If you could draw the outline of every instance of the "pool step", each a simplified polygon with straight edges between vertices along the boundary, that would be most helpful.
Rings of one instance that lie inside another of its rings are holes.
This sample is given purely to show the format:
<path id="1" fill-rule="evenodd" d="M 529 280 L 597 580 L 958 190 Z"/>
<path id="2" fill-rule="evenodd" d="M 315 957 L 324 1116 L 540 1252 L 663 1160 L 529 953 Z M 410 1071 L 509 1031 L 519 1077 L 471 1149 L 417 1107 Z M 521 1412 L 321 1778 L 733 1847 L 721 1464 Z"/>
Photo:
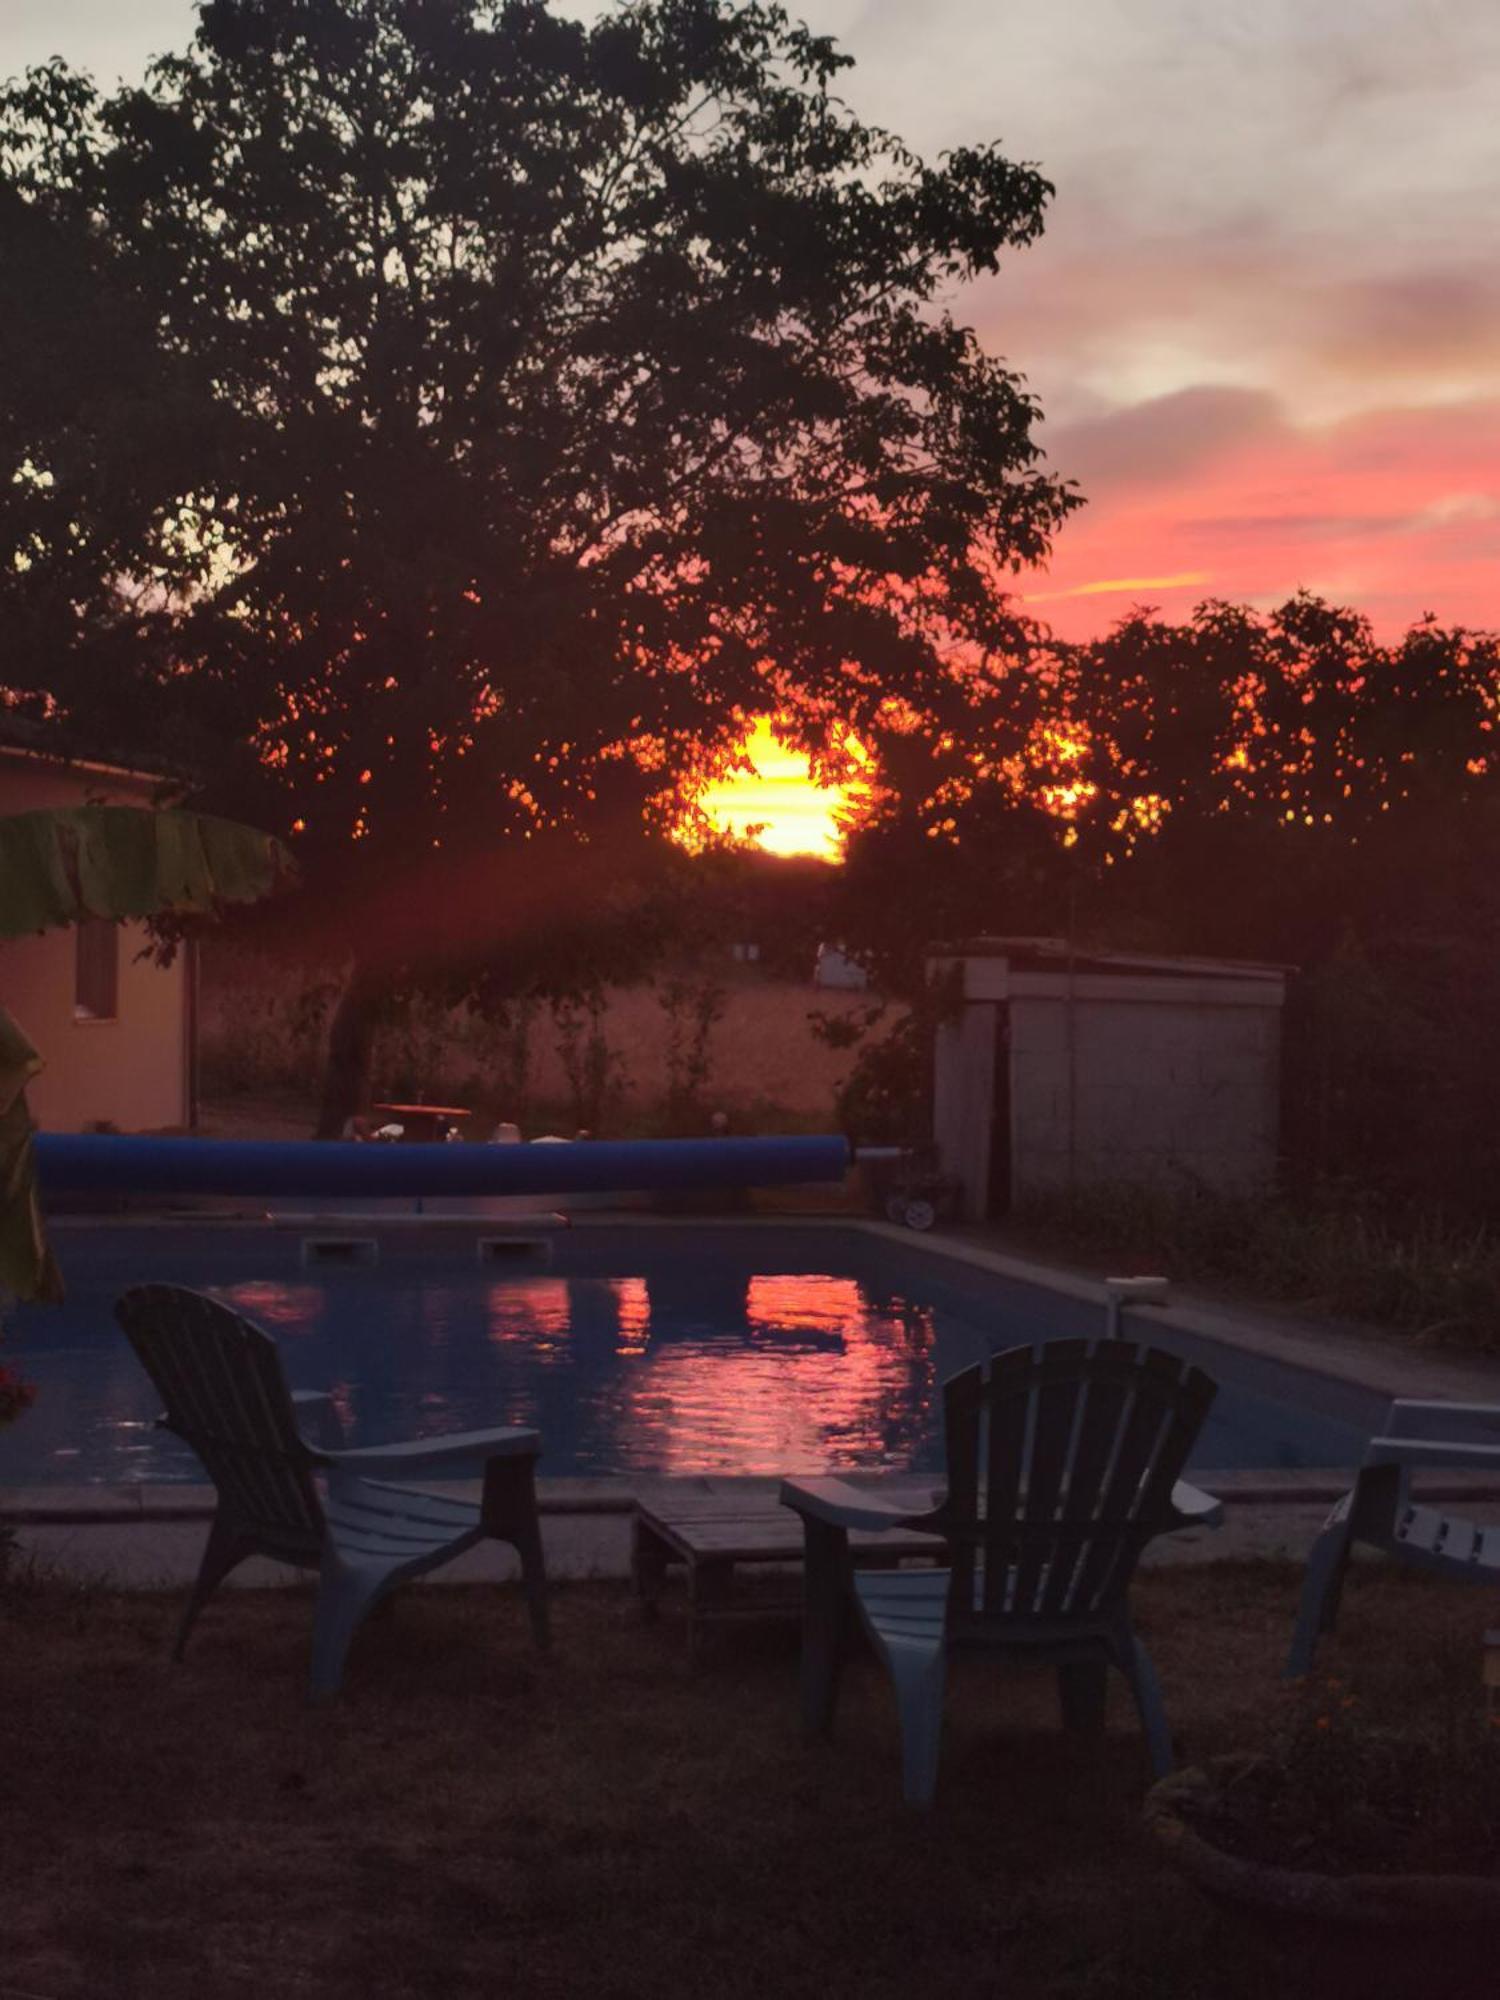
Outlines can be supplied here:
<path id="1" fill-rule="evenodd" d="M 482 1264 L 515 1263 L 528 1263 L 551 1264 L 553 1247 L 550 1239 L 537 1236 L 508 1235 L 479 1237 L 476 1247 L 477 1261 Z"/>
<path id="2" fill-rule="evenodd" d="M 345 1266 L 372 1266 L 379 1262 L 378 1240 L 373 1237 L 331 1236 L 303 1236 L 300 1247 L 300 1262 L 303 1267 L 336 1265 Z"/>

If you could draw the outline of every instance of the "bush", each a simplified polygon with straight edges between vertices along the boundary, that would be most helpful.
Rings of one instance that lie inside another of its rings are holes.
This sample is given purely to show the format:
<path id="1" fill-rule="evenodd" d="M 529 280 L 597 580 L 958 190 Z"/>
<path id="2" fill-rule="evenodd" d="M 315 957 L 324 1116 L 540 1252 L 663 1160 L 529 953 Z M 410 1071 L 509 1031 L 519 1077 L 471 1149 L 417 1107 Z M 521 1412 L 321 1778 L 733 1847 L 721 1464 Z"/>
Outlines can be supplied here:
<path id="1" fill-rule="evenodd" d="M 523 1122 L 531 1106 L 535 1024 L 542 1004 L 537 997 L 526 994 L 505 1003 L 490 1014 L 470 1016 L 468 1040 L 482 1084 L 474 1093 L 476 1098 L 496 1097 L 502 1116 L 516 1123 Z"/>
<path id="2" fill-rule="evenodd" d="M 922 1009 L 901 1015 L 883 1037 L 864 1046 L 835 1101 L 841 1128 L 862 1143 L 924 1147 L 932 1138 L 933 1026 Z"/>
<path id="3" fill-rule="evenodd" d="M 562 999 L 552 1004 L 552 1015 L 557 1036 L 556 1049 L 570 1088 L 575 1127 L 596 1136 L 608 1128 L 622 1105 L 630 1082 L 621 1054 L 608 1041 L 604 1028 L 606 1005 L 603 994 L 596 992 L 581 1003 Z"/>
<path id="4" fill-rule="evenodd" d="M 1500 1240 L 1483 1227 L 1456 1227 L 1428 1214 L 1393 1218 L 1358 1200 L 1231 1197 L 1197 1187 L 1150 1189 L 1098 1186 L 1028 1199 L 1013 1212 L 1019 1225 L 1072 1250 L 1126 1262 L 1155 1263 L 1177 1278 L 1230 1285 L 1268 1297 L 1315 1302 L 1335 1313 L 1397 1327 L 1416 1337 L 1500 1350 Z"/>
<path id="5" fill-rule="evenodd" d="M 204 1036 L 201 1053 L 202 1086 L 205 1093 L 228 1095 L 273 1090 L 316 1091 L 321 1078 L 324 1046 L 336 987 L 330 982 L 315 979 L 289 991 L 265 984 L 265 968 L 235 968 L 242 976 L 226 980 L 214 1003 L 214 1028 Z"/>
<path id="6" fill-rule="evenodd" d="M 728 996 L 723 986 L 710 979 L 694 981 L 678 975 L 663 982 L 656 993 L 667 1022 L 665 1057 L 666 1087 L 663 1108 L 664 1129 L 671 1135 L 698 1132 L 704 1121 L 704 1090 L 711 1072 L 710 1043 L 713 1031 L 727 1010 Z"/>
<path id="7" fill-rule="evenodd" d="M 962 1006 L 962 973 L 955 965 L 946 976 L 929 978 L 909 1006 L 903 1006 L 882 1038 L 864 1041 L 851 1072 L 836 1096 L 836 1111 L 843 1130 L 860 1143 L 926 1149 L 932 1144 L 936 1039 L 938 1028 Z M 889 1002 L 879 999 L 853 1015 L 834 1017 L 816 1009 L 807 1016 L 814 1035 L 832 1048 L 851 1048 L 880 1024 L 888 1012 Z"/>

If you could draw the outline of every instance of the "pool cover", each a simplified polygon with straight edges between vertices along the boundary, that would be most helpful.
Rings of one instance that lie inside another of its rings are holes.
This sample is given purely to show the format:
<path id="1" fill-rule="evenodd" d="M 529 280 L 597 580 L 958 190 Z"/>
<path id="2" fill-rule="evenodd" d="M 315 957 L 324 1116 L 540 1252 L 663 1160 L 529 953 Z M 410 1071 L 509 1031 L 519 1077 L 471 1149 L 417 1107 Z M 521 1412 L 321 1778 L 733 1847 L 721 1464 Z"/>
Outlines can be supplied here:
<path id="1" fill-rule="evenodd" d="M 428 1196 L 494 1196 L 792 1184 L 843 1180 L 851 1157 L 841 1135 L 538 1144 L 362 1144 L 339 1142 L 219 1141 L 41 1133 L 35 1143 L 42 1195 L 100 1193 L 225 1195 Z"/>

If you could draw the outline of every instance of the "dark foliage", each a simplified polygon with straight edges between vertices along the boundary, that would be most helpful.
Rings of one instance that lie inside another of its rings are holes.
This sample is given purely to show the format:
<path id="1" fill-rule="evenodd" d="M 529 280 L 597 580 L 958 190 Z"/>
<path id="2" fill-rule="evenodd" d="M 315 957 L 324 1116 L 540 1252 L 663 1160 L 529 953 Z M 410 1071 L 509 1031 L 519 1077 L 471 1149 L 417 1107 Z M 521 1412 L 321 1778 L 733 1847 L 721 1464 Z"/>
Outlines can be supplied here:
<path id="1" fill-rule="evenodd" d="M 976 687 L 962 716 L 914 729 L 854 833 L 832 919 L 892 993 L 916 992 L 929 941 L 982 934 L 1071 936 L 1083 944 L 1263 960 L 1297 968 L 1287 1019 L 1285 1148 L 1291 1184 L 1372 1193 L 1390 1212 L 1415 1203 L 1452 1214 L 1493 1213 L 1500 1176 L 1500 1056 L 1490 1024 L 1500 1012 L 1500 793 L 1494 731 L 1500 707 L 1500 639 L 1423 622 L 1395 644 L 1378 645 L 1363 617 L 1302 595 L 1270 615 L 1211 603 L 1177 626 L 1140 612 L 1102 639 L 1035 659 L 1028 679 L 1049 691 L 1040 727 Z"/>

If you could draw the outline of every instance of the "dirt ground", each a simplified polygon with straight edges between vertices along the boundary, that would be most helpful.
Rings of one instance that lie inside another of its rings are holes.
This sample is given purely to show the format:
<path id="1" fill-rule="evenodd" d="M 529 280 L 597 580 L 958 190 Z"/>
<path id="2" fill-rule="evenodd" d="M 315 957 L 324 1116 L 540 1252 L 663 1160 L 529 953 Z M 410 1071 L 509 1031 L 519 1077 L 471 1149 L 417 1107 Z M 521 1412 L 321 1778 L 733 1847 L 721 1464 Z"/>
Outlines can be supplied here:
<path id="1" fill-rule="evenodd" d="M 238 1592 L 212 1606 L 182 1667 L 165 1657 L 176 1600 L 21 1579 L 0 1595 L 0 1991 L 10 2000 L 215 2000 L 272 1994 L 701 2000 L 972 1995 L 1090 2000 L 1255 2000 L 1336 1992 L 1328 1967 L 1182 1883 L 1140 1831 L 1144 1753 L 1120 1689 L 1103 1746 L 1059 1732 L 1050 1677 L 962 1662 L 954 1674 L 938 1803 L 928 1816 L 901 1807 L 893 1702 L 873 1661 L 854 1662 L 834 1742 L 805 1748 L 796 1729 L 796 1634 L 783 1626 L 738 1628 L 689 1675 L 677 1616 L 644 1626 L 624 1587 L 596 1582 L 557 1590 L 555 1653 L 533 1654 L 509 1590 L 415 1589 L 362 1634 L 340 1702 L 312 1711 L 301 1700 L 309 1605 L 299 1593 Z M 1287 1565 L 1252 1564 L 1150 1574 L 1136 1588 L 1138 1619 L 1158 1662 L 1183 1762 L 1258 1743 L 1306 1695 L 1278 1681 L 1299 1579 Z M 1355 1687 L 1375 1718 L 1398 1719 L 1456 1673 L 1478 1675 L 1480 1633 L 1497 1615 L 1486 1596 L 1375 1569 L 1350 1581 L 1342 1630 L 1322 1665 Z M 1446 1940 L 1427 1961 L 1425 1991 L 1440 1996 L 1494 1991 Z M 1409 1990 L 1361 1973 L 1365 1993 Z"/>

